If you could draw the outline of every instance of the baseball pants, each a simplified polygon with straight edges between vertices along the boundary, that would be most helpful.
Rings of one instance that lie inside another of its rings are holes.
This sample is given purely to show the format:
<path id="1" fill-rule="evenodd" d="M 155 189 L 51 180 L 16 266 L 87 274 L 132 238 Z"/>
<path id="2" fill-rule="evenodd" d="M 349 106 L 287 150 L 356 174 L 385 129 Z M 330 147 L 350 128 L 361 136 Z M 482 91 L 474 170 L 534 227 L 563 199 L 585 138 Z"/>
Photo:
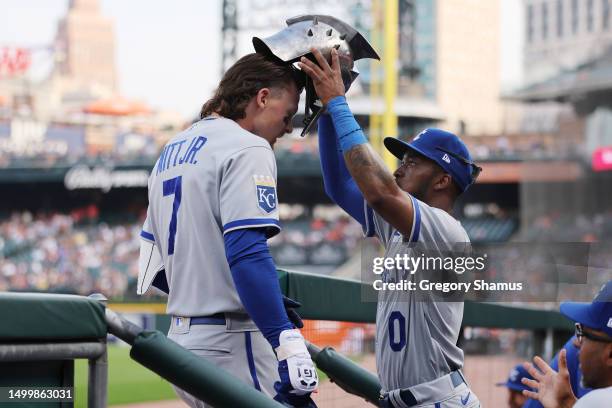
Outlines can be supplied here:
<path id="1" fill-rule="evenodd" d="M 388 408 L 480 408 L 480 403 L 478 397 L 471 391 L 462 374 L 458 371 L 429 382 L 410 387 L 404 390 L 393 390 L 388 392 L 384 401 L 380 406 Z"/>
<path id="2" fill-rule="evenodd" d="M 203 357 L 213 364 L 227 371 L 245 383 L 273 398 L 276 394 L 273 387 L 274 383 L 279 380 L 278 371 L 278 363 L 271 346 L 252 322 L 246 324 L 242 321 L 234 320 L 226 316 L 227 324 L 191 324 L 189 318 L 173 318 L 167 337 L 199 356 Z M 205 408 L 210 406 L 177 387 L 173 387 L 177 395 L 191 407 L 196 408 Z"/>

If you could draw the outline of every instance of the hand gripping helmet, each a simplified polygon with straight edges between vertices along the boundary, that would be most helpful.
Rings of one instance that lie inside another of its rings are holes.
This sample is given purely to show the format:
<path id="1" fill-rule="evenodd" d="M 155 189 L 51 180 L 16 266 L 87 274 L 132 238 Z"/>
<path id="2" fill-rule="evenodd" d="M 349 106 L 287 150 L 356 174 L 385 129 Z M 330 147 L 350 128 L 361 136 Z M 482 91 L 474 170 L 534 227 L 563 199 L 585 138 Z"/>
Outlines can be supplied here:
<path id="1" fill-rule="evenodd" d="M 357 71 L 354 67 L 354 61 L 364 58 L 371 58 L 380 59 L 377 53 L 363 36 L 351 26 L 336 18 L 325 15 L 303 15 L 288 19 L 286 28 L 270 37 L 264 38 L 253 37 L 252 41 L 256 52 L 275 57 L 285 63 L 292 64 L 300 60 L 304 56 L 317 63 L 309 49 L 317 48 L 329 62 L 331 56 L 331 49 L 337 48 L 345 90 L 347 90 L 358 75 Z M 322 105 L 317 96 L 312 82 L 308 76 L 304 74 L 306 86 L 306 95 L 304 129 L 301 134 L 303 136 L 307 133 L 322 111 Z"/>

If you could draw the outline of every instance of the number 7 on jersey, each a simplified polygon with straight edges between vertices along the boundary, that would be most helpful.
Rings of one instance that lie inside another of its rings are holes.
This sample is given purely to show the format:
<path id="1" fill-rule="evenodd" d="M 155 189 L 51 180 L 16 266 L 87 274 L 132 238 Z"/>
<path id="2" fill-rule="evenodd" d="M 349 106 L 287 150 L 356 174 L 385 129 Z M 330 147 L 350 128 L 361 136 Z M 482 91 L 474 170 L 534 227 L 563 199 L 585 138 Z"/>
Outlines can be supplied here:
<path id="1" fill-rule="evenodd" d="M 182 176 L 179 176 L 174 178 L 163 181 L 163 197 L 174 195 L 171 218 L 169 226 L 168 245 L 168 255 L 174 255 L 174 248 L 177 225 L 177 217 L 180 205 L 181 204 Z"/>

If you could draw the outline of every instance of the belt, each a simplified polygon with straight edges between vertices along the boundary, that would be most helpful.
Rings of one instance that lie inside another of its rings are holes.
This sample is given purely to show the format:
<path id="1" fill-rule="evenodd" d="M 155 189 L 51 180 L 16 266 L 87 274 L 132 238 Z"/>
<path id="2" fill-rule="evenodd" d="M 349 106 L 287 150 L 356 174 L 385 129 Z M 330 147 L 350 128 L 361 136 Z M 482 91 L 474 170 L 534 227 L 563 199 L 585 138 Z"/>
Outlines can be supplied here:
<path id="1" fill-rule="evenodd" d="M 224 313 L 217 313 L 212 315 L 206 316 L 198 316 L 190 318 L 190 325 L 225 325 L 226 321 Z"/>
<path id="2" fill-rule="evenodd" d="M 402 401 L 408 406 L 415 406 L 419 404 L 413 393 L 408 389 L 403 389 L 399 391 L 399 395 Z M 459 371 L 454 371 L 450 373 L 450 377 L 453 387 L 457 387 L 458 386 L 465 382 L 465 381 L 462 375 Z"/>

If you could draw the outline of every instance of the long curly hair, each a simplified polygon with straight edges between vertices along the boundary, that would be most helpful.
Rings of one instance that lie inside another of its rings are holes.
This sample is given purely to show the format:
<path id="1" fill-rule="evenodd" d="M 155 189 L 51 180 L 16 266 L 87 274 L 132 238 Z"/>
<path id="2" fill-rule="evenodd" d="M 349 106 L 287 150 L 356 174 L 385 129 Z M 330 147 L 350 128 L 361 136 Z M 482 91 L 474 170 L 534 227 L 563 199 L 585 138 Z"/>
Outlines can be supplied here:
<path id="1" fill-rule="evenodd" d="M 225 73 L 212 97 L 203 106 L 200 113 L 200 119 L 215 113 L 227 118 L 235 120 L 244 118 L 246 114 L 245 110 L 250 100 L 263 88 L 285 88 L 293 82 L 300 93 L 304 85 L 304 80 L 299 71 L 288 64 L 284 64 L 258 53 L 252 53 L 241 58 L 231 67 Z"/>

